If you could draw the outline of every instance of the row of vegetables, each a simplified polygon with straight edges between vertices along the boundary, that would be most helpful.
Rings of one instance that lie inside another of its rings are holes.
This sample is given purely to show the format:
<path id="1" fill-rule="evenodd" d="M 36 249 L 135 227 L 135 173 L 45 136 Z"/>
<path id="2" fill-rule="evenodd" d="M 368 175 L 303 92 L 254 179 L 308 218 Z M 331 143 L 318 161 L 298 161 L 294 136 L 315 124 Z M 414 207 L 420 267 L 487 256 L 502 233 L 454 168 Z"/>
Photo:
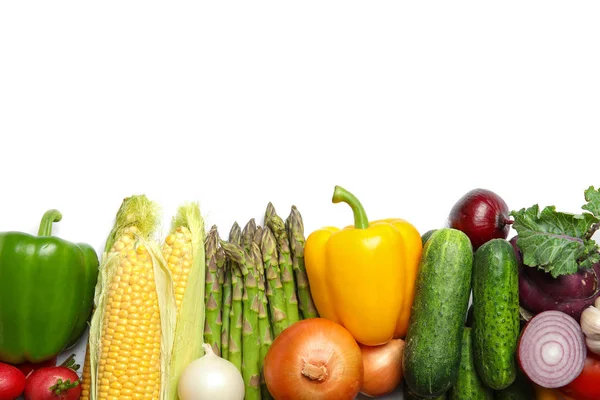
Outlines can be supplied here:
<path id="1" fill-rule="evenodd" d="M 336 185 L 332 200 L 351 208 L 355 224 L 342 228 L 327 227 L 305 234 L 302 216 L 294 205 L 284 220 L 269 202 L 262 222 L 251 219 L 242 227 L 235 222 L 226 236 L 215 226 L 206 228 L 197 202 L 180 206 L 164 239 L 158 237 L 161 207 L 142 194 L 124 198 L 100 258 L 89 244 L 71 243 L 51 235 L 52 225 L 63 218 L 56 209 L 44 214 L 37 237 L 21 232 L 0 232 L 0 282 L 5 282 L 0 297 L 0 400 L 9 399 L 118 399 L 354 399 L 357 395 L 382 396 L 403 385 L 404 398 L 586 400 L 600 398 L 600 287 L 600 249 L 592 237 L 600 225 L 600 189 L 587 188 L 582 214 L 564 213 L 550 206 L 540 210 L 537 205 L 510 212 L 500 195 L 480 188 L 467 193 L 450 208 L 448 224 L 421 234 L 405 219 L 369 220 L 364 207 L 352 193 Z M 56 367 L 57 355 L 72 348 L 80 340 L 88 340 L 81 379 L 72 358 Z M 518 233 L 508 241 L 511 225 Z"/>

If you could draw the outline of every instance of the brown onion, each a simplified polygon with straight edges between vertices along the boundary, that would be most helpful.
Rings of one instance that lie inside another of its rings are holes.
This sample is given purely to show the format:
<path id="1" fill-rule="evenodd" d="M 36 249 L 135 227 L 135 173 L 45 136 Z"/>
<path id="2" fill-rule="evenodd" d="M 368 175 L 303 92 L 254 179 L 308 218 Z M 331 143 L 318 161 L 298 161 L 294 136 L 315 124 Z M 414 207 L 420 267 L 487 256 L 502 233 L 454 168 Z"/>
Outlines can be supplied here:
<path id="1" fill-rule="evenodd" d="M 377 346 L 367 346 L 359 344 L 362 354 L 364 373 L 364 378 L 360 392 L 368 396 L 373 397 L 381 396 L 393 392 L 396 387 L 401 383 L 403 376 L 402 363 L 402 359 L 404 348 L 404 341 L 401 339 L 394 339 L 383 345 Z"/>
<path id="2" fill-rule="evenodd" d="M 361 351 L 356 341 L 344 327 L 332 321 L 322 318 L 310 318 L 295 323 L 284 330 L 273 342 L 264 360 L 264 376 L 268 390 L 275 399 L 296 400 L 354 400 L 358 394 L 363 381 L 363 367 Z"/>

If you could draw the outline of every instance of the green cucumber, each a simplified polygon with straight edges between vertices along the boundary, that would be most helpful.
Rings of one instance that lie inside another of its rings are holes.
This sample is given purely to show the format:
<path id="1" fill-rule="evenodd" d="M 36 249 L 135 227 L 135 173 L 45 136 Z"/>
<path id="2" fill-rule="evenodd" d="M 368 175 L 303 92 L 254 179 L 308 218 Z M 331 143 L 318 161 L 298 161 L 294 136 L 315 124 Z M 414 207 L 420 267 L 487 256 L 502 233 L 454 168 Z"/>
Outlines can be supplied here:
<path id="1" fill-rule="evenodd" d="M 417 396 L 412 392 L 410 390 L 405 382 L 404 381 L 403 388 L 403 400 L 424 400 L 425 398 Z M 429 397 L 425 399 L 429 400 L 446 400 L 447 398 L 447 393 L 444 393 L 436 397 Z"/>
<path id="2" fill-rule="evenodd" d="M 471 328 L 465 326 L 463 333 L 460 365 L 457 380 L 450 390 L 449 400 L 493 400 L 493 391 L 482 382 L 477 373 L 474 363 Z"/>
<path id="3" fill-rule="evenodd" d="M 421 237 L 423 247 L 427 241 L 436 230 L 434 229 L 430 230 L 426 231 Z"/>
<path id="4" fill-rule="evenodd" d="M 493 239 L 480 246 L 474 255 L 473 272 L 473 340 L 475 363 L 479 376 L 486 385 L 495 390 L 505 389 L 513 383 L 517 375 L 516 353 L 520 329 L 518 279 L 517 260 L 513 249 L 509 242 L 503 239 Z"/>
<path id="5" fill-rule="evenodd" d="M 460 362 L 461 344 L 471 287 L 473 252 L 471 243 L 467 235 L 461 231 L 451 228 L 440 228 L 433 233 L 424 246 L 415 285 L 415 293 L 405 343 L 403 366 L 405 380 L 412 392 L 420 397 L 433 397 L 448 391 L 456 380 Z"/>
<path id="6" fill-rule="evenodd" d="M 472 327 L 473 321 L 473 304 L 472 302 L 468 309 L 466 321 L 465 325 L 468 327 Z"/>

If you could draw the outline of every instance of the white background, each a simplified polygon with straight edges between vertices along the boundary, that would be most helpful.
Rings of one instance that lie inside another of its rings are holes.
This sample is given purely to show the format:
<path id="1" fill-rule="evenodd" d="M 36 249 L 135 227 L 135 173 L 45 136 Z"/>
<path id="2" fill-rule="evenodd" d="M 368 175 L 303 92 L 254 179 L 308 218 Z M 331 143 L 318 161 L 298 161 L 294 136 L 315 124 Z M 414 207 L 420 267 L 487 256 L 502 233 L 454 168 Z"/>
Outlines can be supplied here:
<path id="1" fill-rule="evenodd" d="M 468 190 L 481 186 L 501 194 L 511 209 L 552 204 L 565 211 L 580 212 L 585 187 L 600 185 L 600 3 L 595 1 L 411 2 L 262 1 L 189 3 L 173 2 L 98 2 L 0 2 L 0 229 L 36 232 L 39 219 L 48 208 L 57 208 L 65 215 L 54 231 L 68 240 L 89 242 L 100 252 L 122 198 L 143 192 L 163 206 L 165 230 L 179 203 L 199 200 L 207 225 L 217 224 L 224 235 L 235 220 L 242 224 L 253 217 L 260 221 L 269 200 L 284 217 L 294 203 L 304 216 L 307 233 L 324 225 L 347 225 L 353 220 L 349 208 L 330 203 L 336 183 L 357 194 L 371 218 L 400 217 L 412 221 L 421 232 L 443 225 L 454 202 Z"/>

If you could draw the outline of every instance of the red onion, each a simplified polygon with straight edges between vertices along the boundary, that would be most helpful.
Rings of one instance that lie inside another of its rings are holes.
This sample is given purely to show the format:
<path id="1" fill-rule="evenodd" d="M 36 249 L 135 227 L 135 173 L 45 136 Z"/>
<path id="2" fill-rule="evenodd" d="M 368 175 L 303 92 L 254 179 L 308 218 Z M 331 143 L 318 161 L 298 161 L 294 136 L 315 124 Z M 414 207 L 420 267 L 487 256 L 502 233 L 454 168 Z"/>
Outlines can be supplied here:
<path id="1" fill-rule="evenodd" d="M 449 227 L 463 231 L 470 239 L 474 250 L 486 242 L 494 238 L 499 238 L 506 239 L 513 221 L 508 218 L 509 212 L 508 206 L 502 198 L 492 191 L 485 189 L 473 189 L 460 198 L 451 210 L 449 217 Z"/>
<path id="2" fill-rule="evenodd" d="M 517 355 L 518 361 L 523 372 L 528 376 L 530 380 L 545 388 L 556 388 L 566 385 L 575 379 L 583 369 L 587 354 L 584 335 L 577 321 L 565 313 L 553 310 L 543 312 L 532 318 L 525 327 L 520 337 Z"/>

